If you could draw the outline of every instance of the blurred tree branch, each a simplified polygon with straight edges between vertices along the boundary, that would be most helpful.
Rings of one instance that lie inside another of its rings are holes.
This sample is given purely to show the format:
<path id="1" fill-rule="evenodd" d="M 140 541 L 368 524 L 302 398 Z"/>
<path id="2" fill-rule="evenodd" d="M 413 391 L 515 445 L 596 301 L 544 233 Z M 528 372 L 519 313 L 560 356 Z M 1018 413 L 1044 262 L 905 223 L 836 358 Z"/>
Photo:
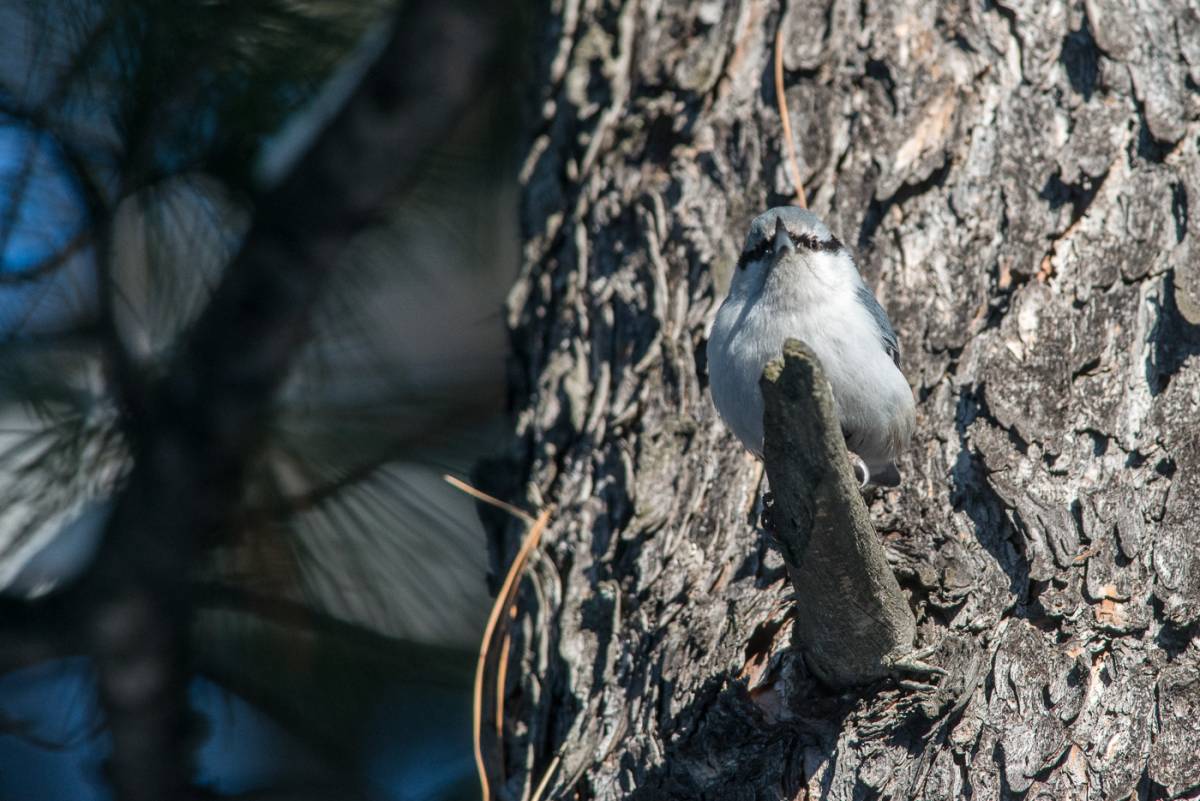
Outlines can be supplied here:
<path id="1" fill-rule="evenodd" d="M 85 604 L 86 628 L 113 742 L 111 777 L 121 799 L 165 799 L 191 796 L 186 686 L 189 670 L 187 634 L 192 612 L 189 578 L 198 550 L 228 524 L 241 497 L 249 465 L 263 437 L 270 404 L 307 332 L 310 309 L 351 237 L 369 223 L 386 197 L 414 176 L 425 154 L 468 106 L 484 74 L 498 30 L 495 19 L 458 5 L 403 4 L 390 43 L 338 114 L 281 182 L 259 198 L 250 230 L 212 298 L 163 376 L 127 414 L 126 426 L 136 463 L 120 498 L 94 569 L 70 601 Z M 95 226 L 97 197 L 85 190 Z M 128 371 L 119 372 L 118 381 L 129 381 Z"/>
<path id="2" fill-rule="evenodd" d="M 61 248 L 35 263 L 17 271 L 0 271 L 0 285 L 8 286 L 36 282 L 64 266 L 70 259 L 86 250 L 87 246 L 91 244 L 91 234 L 85 230 L 77 233 Z"/>

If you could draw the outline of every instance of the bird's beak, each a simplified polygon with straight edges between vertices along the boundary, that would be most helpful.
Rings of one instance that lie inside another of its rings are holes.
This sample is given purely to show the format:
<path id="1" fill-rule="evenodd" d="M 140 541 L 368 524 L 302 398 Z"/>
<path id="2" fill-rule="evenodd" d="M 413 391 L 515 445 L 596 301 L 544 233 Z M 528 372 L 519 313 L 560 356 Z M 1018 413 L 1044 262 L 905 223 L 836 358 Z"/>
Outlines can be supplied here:
<path id="1" fill-rule="evenodd" d="M 788 232 L 782 220 L 777 218 L 772 247 L 775 260 L 777 260 L 785 254 L 789 254 L 794 252 L 795 248 Z"/>

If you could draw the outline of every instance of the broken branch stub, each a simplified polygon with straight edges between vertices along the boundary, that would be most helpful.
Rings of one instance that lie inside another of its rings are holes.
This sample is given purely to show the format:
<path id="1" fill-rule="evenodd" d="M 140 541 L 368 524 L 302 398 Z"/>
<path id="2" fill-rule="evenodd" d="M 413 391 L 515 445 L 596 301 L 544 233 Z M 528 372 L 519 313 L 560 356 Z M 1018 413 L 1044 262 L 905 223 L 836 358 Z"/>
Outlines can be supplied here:
<path id="1" fill-rule="evenodd" d="M 832 686 L 846 686 L 873 681 L 889 674 L 888 660 L 911 650 L 916 624 L 884 553 L 853 475 L 830 389 L 815 354 L 799 340 L 789 339 L 784 346 L 782 359 L 769 362 L 760 381 L 764 404 L 764 462 L 774 500 L 772 516 L 787 568 L 797 594 L 795 632 L 815 673 Z"/>

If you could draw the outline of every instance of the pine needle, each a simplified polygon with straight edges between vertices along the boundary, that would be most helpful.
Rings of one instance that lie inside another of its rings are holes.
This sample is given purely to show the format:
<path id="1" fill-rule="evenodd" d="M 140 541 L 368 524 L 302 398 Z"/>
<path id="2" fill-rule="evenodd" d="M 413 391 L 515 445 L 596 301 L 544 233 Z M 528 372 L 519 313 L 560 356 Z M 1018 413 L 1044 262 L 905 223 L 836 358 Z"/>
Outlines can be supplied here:
<path id="1" fill-rule="evenodd" d="M 558 766 L 561 759 L 560 755 L 556 755 L 548 766 L 542 778 L 529 801 L 539 801 L 544 793 L 548 785 L 550 780 Z"/>
<path id="2" fill-rule="evenodd" d="M 506 683 L 507 664 L 511 645 L 511 635 L 506 631 L 502 641 L 499 658 L 497 662 L 497 675 L 495 693 L 495 717 L 494 726 L 496 735 L 499 741 L 503 735 L 503 719 L 504 691 Z M 510 606 L 510 620 L 516 606 Z"/>
<path id="3" fill-rule="evenodd" d="M 774 79 L 776 99 L 781 119 L 784 139 L 786 144 L 788 165 L 795 189 L 795 203 L 802 208 L 807 208 L 806 194 L 801 177 L 790 122 L 790 118 L 787 106 L 783 76 L 783 21 L 785 14 L 781 13 L 774 41 Z"/>
<path id="4" fill-rule="evenodd" d="M 505 511 L 523 521 L 528 525 L 534 525 L 535 519 L 524 511 L 512 505 L 500 500 L 469 485 L 457 478 L 445 473 L 442 478 L 448 483 L 461 491 L 482 502 Z"/>
<path id="5" fill-rule="evenodd" d="M 490 801 L 491 796 L 482 747 L 484 684 L 491 644 L 501 623 L 503 614 L 512 605 L 523 569 L 531 553 L 535 550 L 550 519 L 550 509 L 543 510 L 535 520 L 519 510 L 493 498 L 446 475 L 448 481 L 474 497 L 502 508 L 531 523 L 521 547 L 512 562 L 489 614 L 482 640 L 475 675 L 473 701 L 473 734 L 474 754 L 480 781 L 483 801 Z M 497 715 L 502 714 L 501 689 L 497 689 Z M 502 655 L 507 657 L 507 646 Z"/>

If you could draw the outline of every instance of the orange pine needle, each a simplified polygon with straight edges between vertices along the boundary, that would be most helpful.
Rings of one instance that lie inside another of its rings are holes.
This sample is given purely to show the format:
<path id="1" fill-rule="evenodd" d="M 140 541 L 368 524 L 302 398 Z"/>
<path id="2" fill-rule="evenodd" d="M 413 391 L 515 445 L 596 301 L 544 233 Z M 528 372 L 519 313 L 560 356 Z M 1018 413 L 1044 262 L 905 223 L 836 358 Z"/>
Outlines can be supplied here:
<path id="1" fill-rule="evenodd" d="M 503 716 L 504 696 L 508 658 L 511 644 L 511 636 L 506 632 L 502 641 L 500 653 L 497 663 L 497 675 L 495 693 L 495 719 L 494 724 L 496 737 L 499 741 L 503 735 Z"/>
<path id="2" fill-rule="evenodd" d="M 796 196 L 796 204 L 802 208 L 807 208 L 806 196 L 798 165 L 798 161 L 790 124 L 790 120 L 784 88 L 783 71 L 783 14 L 781 13 L 779 25 L 776 31 L 774 46 L 774 81 L 777 104 L 781 119 L 784 139 L 786 144 L 789 170 L 794 184 Z"/>
<path id="3" fill-rule="evenodd" d="M 534 524 L 534 518 L 521 509 L 498 499 L 476 488 L 449 474 L 444 474 L 443 479 L 454 487 L 480 501 L 502 510 L 522 520 L 528 525 Z"/>
<path id="4" fill-rule="evenodd" d="M 491 795 L 482 750 L 482 735 L 484 692 L 484 681 L 489 651 L 503 612 L 512 604 L 518 585 L 518 580 L 530 555 L 537 546 L 550 518 L 550 510 L 545 508 L 532 523 L 520 548 L 509 568 L 504 581 L 489 614 L 482 640 L 474 679 L 473 722 L 474 755 L 481 785 L 483 801 L 490 801 Z M 451 482 L 458 486 L 462 482 Z M 468 493 L 475 495 L 478 490 Z M 529 518 L 521 513 L 522 518 Z"/>
<path id="5" fill-rule="evenodd" d="M 551 761 L 546 770 L 542 778 L 529 801 L 539 801 L 547 788 L 550 779 L 553 775 L 559 764 L 561 757 L 557 754 Z"/>

